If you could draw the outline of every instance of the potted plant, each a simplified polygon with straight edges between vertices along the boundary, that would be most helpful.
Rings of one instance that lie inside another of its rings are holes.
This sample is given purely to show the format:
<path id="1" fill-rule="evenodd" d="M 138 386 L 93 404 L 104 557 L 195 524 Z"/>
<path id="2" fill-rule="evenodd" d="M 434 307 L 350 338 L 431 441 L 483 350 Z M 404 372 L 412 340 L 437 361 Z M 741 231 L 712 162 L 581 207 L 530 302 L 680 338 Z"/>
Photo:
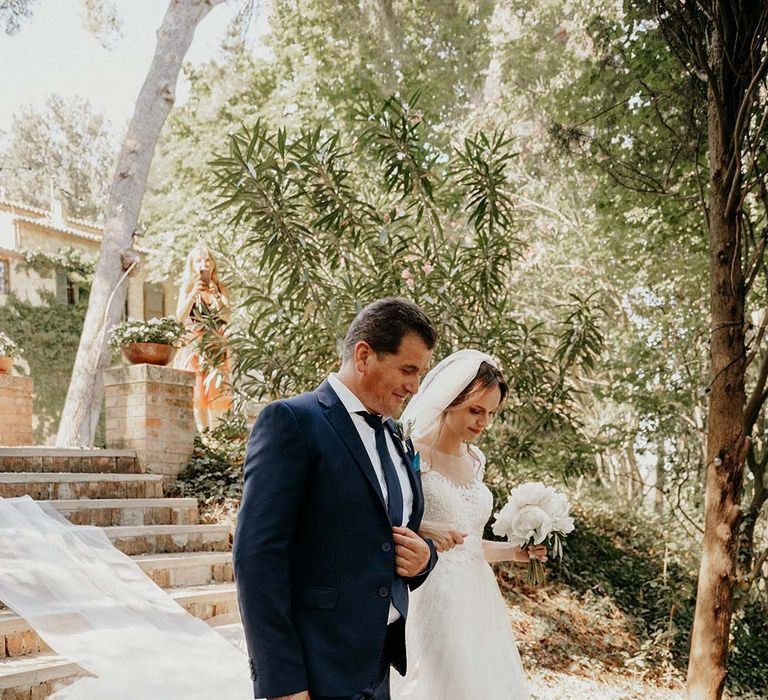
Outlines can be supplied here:
<path id="1" fill-rule="evenodd" d="M 170 362 L 185 330 L 182 324 L 173 317 L 152 318 L 148 321 L 129 320 L 116 324 L 112 329 L 110 335 L 110 344 L 114 349 L 119 349 L 127 361 L 132 364 L 143 364 L 166 365 Z"/>
<path id="2" fill-rule="evenodd" d="M 20 358 L 23 354 L 20 347 L 8 336 L 4 333 L 0 331 L 0 374 L 10 374 L 13 364 L 14 358 Z"/>

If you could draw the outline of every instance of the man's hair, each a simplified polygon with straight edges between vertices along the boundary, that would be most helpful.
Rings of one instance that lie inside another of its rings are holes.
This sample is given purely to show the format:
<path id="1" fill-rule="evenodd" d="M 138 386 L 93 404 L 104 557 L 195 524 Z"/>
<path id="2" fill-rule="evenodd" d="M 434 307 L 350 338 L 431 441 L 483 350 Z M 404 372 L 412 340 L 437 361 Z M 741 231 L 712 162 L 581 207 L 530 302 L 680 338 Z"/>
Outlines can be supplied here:
<path id="1" fill-rule="evenodd" d="M 351 359 L 357 342 L 365 341 L 377 354 L 394 354 L 398 352 L 403 337 L 408 334 L 414 334 L 421 338 L 429 349 L 433 349 L 437 339 L 437 332 L 427 315 L 414 303 L 401 298 L 385 298 L 373 302 L 360 311 L 350 326 L 344 340 L 343 360 Z"/>

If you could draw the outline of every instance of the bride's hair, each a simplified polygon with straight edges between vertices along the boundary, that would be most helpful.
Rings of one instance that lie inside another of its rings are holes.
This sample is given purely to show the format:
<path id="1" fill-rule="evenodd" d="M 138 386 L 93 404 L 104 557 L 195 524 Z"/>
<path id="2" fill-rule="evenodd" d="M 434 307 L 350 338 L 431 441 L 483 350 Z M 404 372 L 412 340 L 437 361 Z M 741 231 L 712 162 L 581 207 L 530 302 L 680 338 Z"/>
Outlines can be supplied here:
<path id="1" fill-rule="evenodd" d="M 494 387 L 498 387 L 501 395 L 500 404 L 504 402 L 509 392 L 508 386 L 500 370 L 490 363 L 482 361 L 475 376 L 470 382 L 456 397 L 441 414 L 438 420 L 438 428 L 432 439 L 432 445 L 436 441 L 446 417 L 447 411 L 470 401 L 485 391 Z M 475 476 L 479 475 L 482 468 L 482 462 L 475 452 L 470 449 L 469 453 L 476 465 Z"/>
<path id="2" fill-rule="evenodd" d="M 484 360 L 480 365 L 477 373 L 474 379 L 457 396 L 449 405 L 447 410 L 463 404 L 473 399 L 483 392 L 494 387 L 498 387 L 501 395 L 500 404 L 504 401 L 509 391 L 508 386 L 500 370 Z"/>

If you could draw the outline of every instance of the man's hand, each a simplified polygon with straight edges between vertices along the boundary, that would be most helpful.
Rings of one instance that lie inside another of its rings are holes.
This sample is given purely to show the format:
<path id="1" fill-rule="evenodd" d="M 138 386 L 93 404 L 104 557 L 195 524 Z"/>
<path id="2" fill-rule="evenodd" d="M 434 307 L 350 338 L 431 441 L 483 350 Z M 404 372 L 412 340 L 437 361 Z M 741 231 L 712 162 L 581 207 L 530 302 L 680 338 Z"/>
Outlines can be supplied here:
<path id="1" fill-rule="evenodd" d="M 268 700 L 311 700 L 310 696 L 309 691 L 301 691 L 303 692 L 271 698 Z"/>
<path id="2" fill-rule="evenodd" d="M 395 570 L 398 575 L 408 578 L 416 576 L 425 570 L 430 560 L 430 549 L 426 542 L 416 533 L 406 527 L 393 527 L 393 533 L 395 544 Z"/>

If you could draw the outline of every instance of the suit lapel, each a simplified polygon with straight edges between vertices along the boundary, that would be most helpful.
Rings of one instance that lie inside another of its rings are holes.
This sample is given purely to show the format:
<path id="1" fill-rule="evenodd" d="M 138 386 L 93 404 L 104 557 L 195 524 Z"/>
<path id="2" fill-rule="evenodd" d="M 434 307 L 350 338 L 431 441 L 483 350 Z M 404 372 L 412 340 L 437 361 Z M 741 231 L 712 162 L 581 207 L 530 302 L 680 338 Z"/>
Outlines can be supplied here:
<path id="1" fill-rule="evenodd" d="M 360 469 L 374 490 L 383 509 L 386 514 L 387 509 L 378 479 L 358 432 L 351 417 L 336 393 L 326 379 L 315 392 L 319 402 L 323 408 L 324 415 L 346 446 Z"/>

